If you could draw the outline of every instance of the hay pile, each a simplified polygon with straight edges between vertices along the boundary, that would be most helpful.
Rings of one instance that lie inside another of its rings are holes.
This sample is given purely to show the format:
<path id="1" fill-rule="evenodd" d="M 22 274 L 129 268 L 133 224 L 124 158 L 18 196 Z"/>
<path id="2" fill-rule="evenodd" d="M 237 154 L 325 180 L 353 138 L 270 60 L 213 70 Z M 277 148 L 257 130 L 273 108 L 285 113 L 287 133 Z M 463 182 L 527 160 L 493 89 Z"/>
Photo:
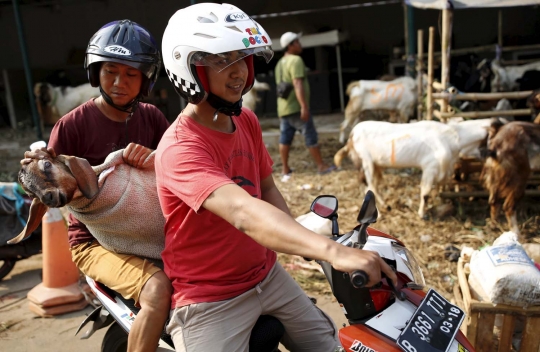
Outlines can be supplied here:
<path id="1" fill-rule="evenodd" d="M 457 280 L 457 264 L 445 259 L 445 247 L 452 245 L 460 249 L 465 245 L 476 248 L 491 244 L 501 233 L 507 230 L 506 222 L 502 213 L 500 220 L 502 225 L 490 223 L 487 199 L 480 199 L 453 201 L 449 207 L 454 215 L 435 220 L 432 210 L 430 220 L 421 220 L 417 214 L 419 203 L 419 186 L 421 174 L 419 170 L 386 170 L 381 193 L 387 200 L 389 209 L 378 209 L 382 216 L 373 227 L 399 238 L 414 253 L 422 268 L 428 287 L 433 287 L 449 299 L 453 298 L 452 289 Z M 338 220 L 341 234 L 350 230 L 356 225 L 356 218 L 365 193 L 365 186 L 358 183 L 358 173 L 350 161 L 346 160 L 342 166 L 342 170 L 325 175 L 317 175 L 315 166 L 307 150 L 302 144 L 295 141 L 291 148 L 290 165 L 294 171 L 291 179 L 285 183 L 281 182 L 281 164 L 277 147 L 268 147 L 269 151 L 275 163 L 274 168 L 275 183 L 282 193 L 295 217 L 308 212 L 312 200 L 317 196 L 323 194 L 335 195 L 339 202 Z M 332 293 L 323 275 L 315 269 L 318 265 L 313 262 L 306 262 L 302 258 L 280 254 L 279 259 L 306 291 L 322 294 Z M 522 227 L 522 242 L 540 242 L 535 237 L 540 226 L 540 207 L 533 199 L 525 199 L 518 213 L 518 218 Z M 321 142 L 321 150 L 325 161 L 331 164 L 334 153 L 342 147 L 336 139 L 328 139 Z M 445 203 L 437 197 L 428 201 L 428 207 Z"/>

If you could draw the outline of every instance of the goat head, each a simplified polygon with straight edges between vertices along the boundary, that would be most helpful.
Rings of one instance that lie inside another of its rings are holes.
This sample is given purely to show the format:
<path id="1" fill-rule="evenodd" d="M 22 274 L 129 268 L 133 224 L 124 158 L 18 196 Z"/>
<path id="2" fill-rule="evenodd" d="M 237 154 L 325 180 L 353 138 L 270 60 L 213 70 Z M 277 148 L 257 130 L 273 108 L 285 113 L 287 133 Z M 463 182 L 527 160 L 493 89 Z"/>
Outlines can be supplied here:
<path id="1" fill-rule="evenodd" d="M 94 197 L 99 192 L 97 177 L 94 171 L 86 159 L 79 158 L 71 156 L 60 155 L 56 158 L 46 157 L 42 159 L 34 159 L 28 163 L 23 165 L 18 175 L 20 184 L 27 193 L 34 198 L 30 210 L 29 218 L 25 227 L 21 233 L 16 237 L 7 242 L 11 244 L 17 243 L 26 238 L 38 227 L 40 222 L 48 207 L 61 207 L 71 202 L 77 190 L 80 190 L 83 196 L 89 199 Z"/>

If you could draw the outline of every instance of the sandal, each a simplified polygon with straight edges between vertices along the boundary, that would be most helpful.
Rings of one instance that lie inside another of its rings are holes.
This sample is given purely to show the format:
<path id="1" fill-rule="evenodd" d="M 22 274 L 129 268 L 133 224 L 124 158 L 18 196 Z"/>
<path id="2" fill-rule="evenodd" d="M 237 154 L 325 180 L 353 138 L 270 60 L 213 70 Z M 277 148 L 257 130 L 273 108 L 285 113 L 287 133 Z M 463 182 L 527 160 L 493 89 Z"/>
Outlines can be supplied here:
<path id="1" fill-rule="evenodd" d="M 334 165 L 331 166 L 326 169 L 326 170 L 316 172 L 320 175 L 324 175 L 336 170 L 338 168 Z"/>

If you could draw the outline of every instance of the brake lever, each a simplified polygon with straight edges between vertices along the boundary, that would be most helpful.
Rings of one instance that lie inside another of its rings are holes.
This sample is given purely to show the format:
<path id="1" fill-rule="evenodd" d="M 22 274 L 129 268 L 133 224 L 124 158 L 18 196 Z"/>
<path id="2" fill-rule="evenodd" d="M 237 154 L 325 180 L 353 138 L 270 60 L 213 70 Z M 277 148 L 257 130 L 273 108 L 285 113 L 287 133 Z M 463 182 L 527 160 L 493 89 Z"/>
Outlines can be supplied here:
<path id="1" fill-rule="evenodd" d="M 387 283 L 398 300 L 403 301 L 407 300 L 406 299 L 406 295 L 401 290 L 397 289 L 392 280 L 389 278 L 383 273 L 382 272 L 382 276 L 386 278 Z M 396 272 L 395 268 L 392 265 L 391 267 L 394 272 Z"/>

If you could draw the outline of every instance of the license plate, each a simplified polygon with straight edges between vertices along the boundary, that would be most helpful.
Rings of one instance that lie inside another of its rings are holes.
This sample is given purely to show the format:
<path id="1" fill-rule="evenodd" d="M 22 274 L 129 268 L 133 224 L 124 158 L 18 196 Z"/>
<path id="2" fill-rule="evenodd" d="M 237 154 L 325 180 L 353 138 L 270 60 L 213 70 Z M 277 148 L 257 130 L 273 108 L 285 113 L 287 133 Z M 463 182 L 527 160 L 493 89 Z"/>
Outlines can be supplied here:
<path id="1" fill-rule="evenodd" d="M 398 338 L 397 343 L 404 351 L 411 352 L 431 352 L 440 351 L 447 352 L 452 343 L 457 332 L 464 318 L 464 312 L 458 307 L 452 304 L 434 290 L 430 289 Z"/>

